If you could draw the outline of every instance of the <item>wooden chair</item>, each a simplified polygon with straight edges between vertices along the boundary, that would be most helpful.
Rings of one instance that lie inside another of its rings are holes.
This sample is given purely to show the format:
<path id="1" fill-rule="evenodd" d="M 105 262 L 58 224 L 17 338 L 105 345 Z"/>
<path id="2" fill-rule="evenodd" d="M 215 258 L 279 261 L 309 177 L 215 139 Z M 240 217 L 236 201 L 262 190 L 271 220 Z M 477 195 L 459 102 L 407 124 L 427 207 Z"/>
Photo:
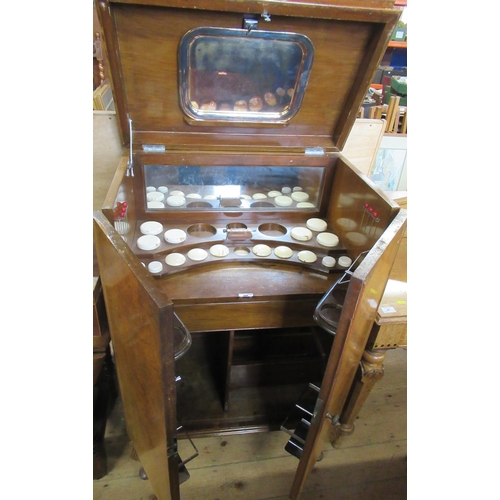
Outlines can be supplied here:
<path id="1" fill-rule="evenodd" d="M 377 106 L 370 108 L 369 118 L 374 119 L 378 119 L 385 118 L 386 122 L 386 126 L 385 133 L 396 133 L 407 134 L 407 107 L 399 106 L 400 96 L 392 96 L 388 104 Z"/>

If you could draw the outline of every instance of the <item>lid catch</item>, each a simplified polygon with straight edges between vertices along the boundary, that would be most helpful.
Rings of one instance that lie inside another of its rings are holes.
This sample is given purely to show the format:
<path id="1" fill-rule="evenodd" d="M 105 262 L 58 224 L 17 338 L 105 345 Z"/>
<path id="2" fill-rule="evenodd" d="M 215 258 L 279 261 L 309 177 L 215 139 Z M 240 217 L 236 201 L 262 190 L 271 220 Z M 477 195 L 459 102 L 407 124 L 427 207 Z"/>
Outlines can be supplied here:
<path id="1" fill-rule="evenodd" d="M 258 25 L 258 18 L 255 16 L 244 16 L 242 24 L 242 28 L 246 30 L 247 30 L 247 35 L 251 30 L 256 29 L 257 29 Z"/>
<path id="2" fill-rule="evenodd" d="M 247 35 L 252 30 L 258 28 L 259 16 L 255 15 L 244 15 L 242 25 L 242 29 L 247 30 Z M 267 13 L 266 8 L 260 17 L 264 19 L 264 21 L 269 22 L 271 21 L 271 15 Z"/>

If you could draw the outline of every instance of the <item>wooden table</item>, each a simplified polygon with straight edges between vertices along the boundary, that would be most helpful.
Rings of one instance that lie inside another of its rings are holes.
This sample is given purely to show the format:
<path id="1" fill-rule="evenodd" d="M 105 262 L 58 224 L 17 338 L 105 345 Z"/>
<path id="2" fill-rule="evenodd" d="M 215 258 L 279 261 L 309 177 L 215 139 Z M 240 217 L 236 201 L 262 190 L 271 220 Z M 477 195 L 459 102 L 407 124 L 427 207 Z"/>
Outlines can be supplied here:
<path id="1" fill-rule="evenodd" d="M 384 372 L 384 361 L 388 350 L 407 346 L 407 282 L 389 280 L 380 304 L 375 322 L 366 347 L 361 360 L 359 368 L 340 418 L 338 424 L 332 428 L 330 436 L 332 445 L 337 448 L 341 445 L 343 437 L 353 434 L 355 426 L 354 422 L 358 414 L 376 382 L 382 379 Z"/>

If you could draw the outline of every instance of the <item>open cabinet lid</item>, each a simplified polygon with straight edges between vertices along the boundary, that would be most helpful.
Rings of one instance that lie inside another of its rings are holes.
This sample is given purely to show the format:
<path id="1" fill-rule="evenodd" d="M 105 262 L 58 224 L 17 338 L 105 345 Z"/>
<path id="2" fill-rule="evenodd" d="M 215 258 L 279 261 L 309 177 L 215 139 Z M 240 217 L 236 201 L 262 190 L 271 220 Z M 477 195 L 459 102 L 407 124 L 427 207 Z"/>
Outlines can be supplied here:
<path id="1" fill-rule="evenodd" d="M 118 118 L 124 144 L 129 145 L 131 133 L 133 148 L 140 148 L 144 145 L 156 145 L 167 150 L 200 149 L 274 152 L 278 150 L 299 151 L 319 149 L 335 152 L 342 149 L 401 12 L 393 7 L 394 0 L 324 0 L 280 1 L 200 0 L 196 1 L 164 0 L 102 0 L 97 6 L 104 36 Z M 253 99 L 257 107 L 250 108 Z M 236 106 L 243 100 L 243 108 Z"/>

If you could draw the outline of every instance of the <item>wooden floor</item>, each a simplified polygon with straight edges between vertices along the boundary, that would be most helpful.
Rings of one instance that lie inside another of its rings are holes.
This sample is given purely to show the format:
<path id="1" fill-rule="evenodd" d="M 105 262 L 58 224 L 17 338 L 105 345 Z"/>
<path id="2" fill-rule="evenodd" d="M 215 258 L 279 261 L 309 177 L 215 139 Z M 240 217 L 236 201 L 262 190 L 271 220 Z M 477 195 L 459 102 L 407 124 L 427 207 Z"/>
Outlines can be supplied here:
<path id="1" fill-rule="evenodd" d="M 301 500 L 399 500 L 407 498 L 406 459 L 407 449 L 406 414 L 407 408 L 406 349 L 401 348 L 387 353 L 384 378 L 375 385 L 358 417 L 354 434 L 344 439 L 339 448 L 327 447 L 322 460 L 318 462 L 306 484 Z M 204 437 L 193 439 L 200 455 L 187 465 L 191 478 L 181 485 L 181 500 L 287 500 L 298 461 L 283 449 L 289 437 L 283 431 L 254 434 Z M 148 481 L 139 478 L 140 463 L 130 458 L 122 408 L 119 399 L 108 421 L 105 442 L 108 458 L 108 473 L 104 478 L 94 481 L 94 500 L 154 500 L 155 496 Z M 193 450 L 188 440 L 181 440 L 179 444 L 180 455 L 184 459 L 192 454 Z"/>

